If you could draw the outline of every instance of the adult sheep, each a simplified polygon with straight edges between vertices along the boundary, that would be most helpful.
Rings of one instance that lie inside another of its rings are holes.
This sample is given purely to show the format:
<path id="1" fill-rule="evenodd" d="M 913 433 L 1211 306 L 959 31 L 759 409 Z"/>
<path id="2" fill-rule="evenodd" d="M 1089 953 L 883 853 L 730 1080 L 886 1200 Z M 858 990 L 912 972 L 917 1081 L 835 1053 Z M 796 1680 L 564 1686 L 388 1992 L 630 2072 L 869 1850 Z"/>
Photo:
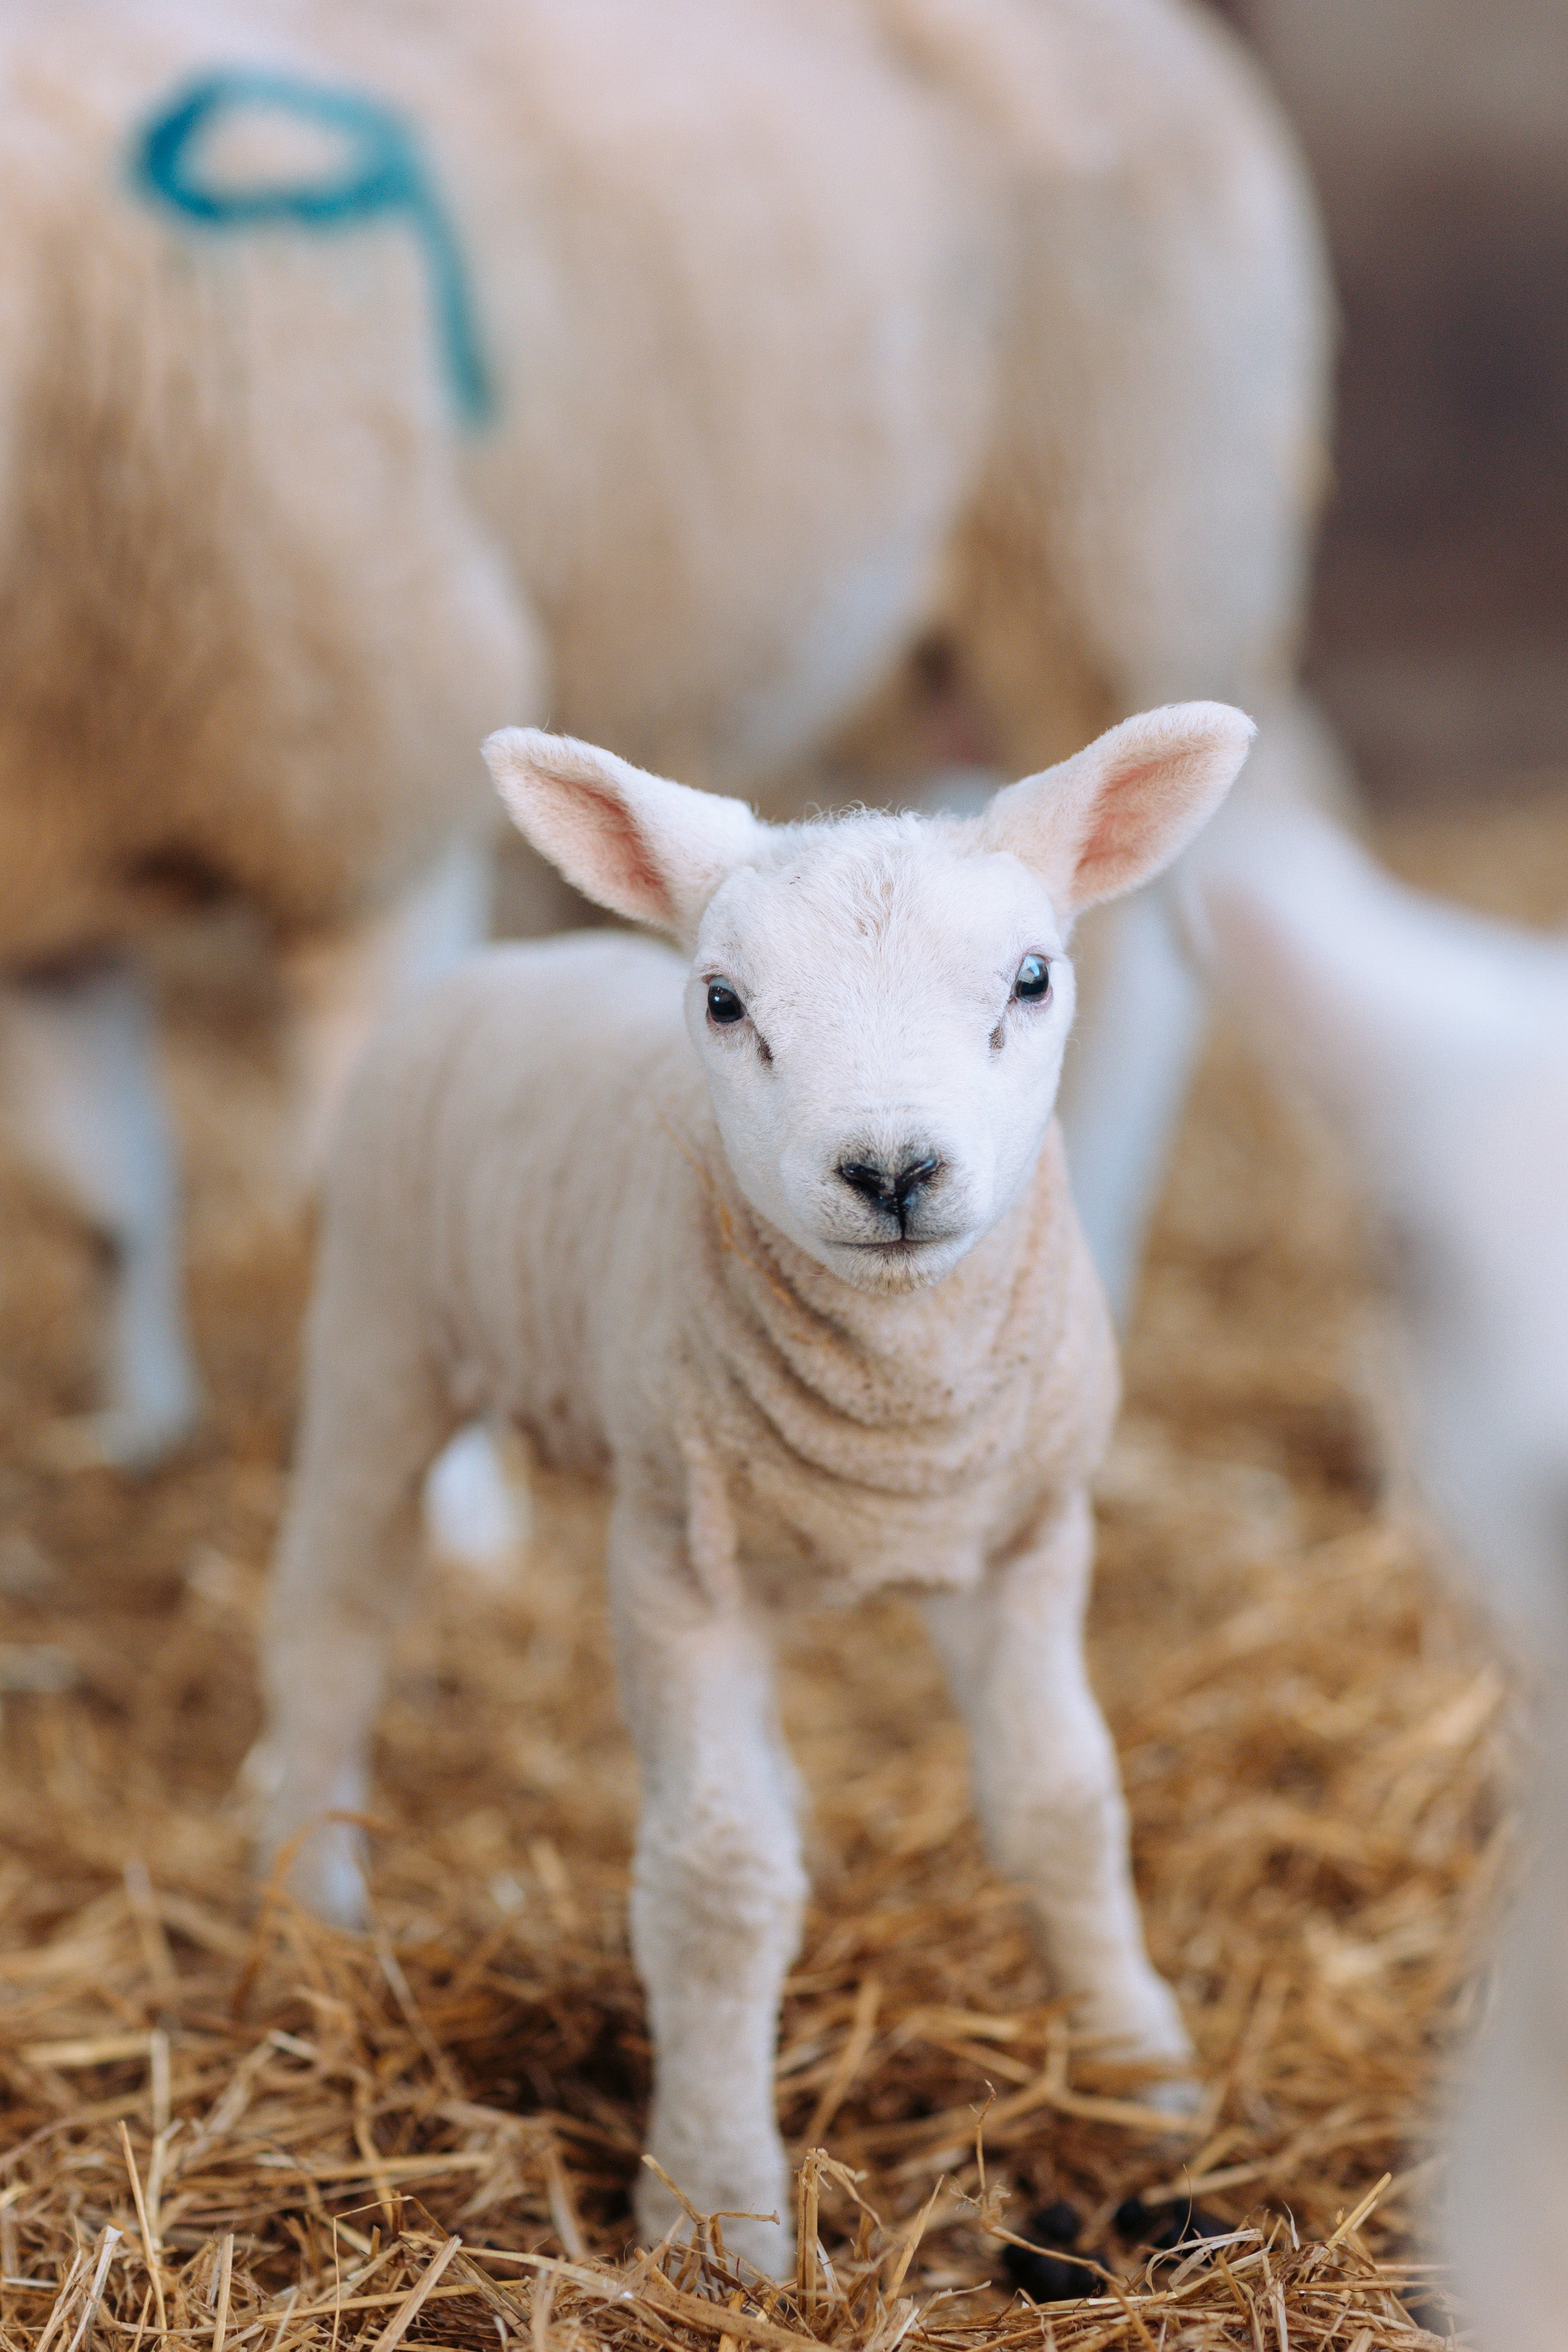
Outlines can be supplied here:
<path id="1" fill-rule="evenodd" d="M 1206 962 L 1277 1066 L 1296 1070 L 1341 1136 L 1385 1239 L 1409 1462 L 1532 1675 L 1538 1752 L 1529 1867 L 1502 1948 L 1494 1999 L 1457 2109 L 1446 2231 L 1490 2352 L 1551 2352 L 1562 2343 L 1568 2284 L 1568 2025 L 1562 1991 L 1568 1937 L 1568 939 L 1534 936 L 1423 897 L 1395 883 L 1349 838 L 1316 816 L 1290 811 L 1236 827 L 1198 901 L 1195 929 Z"/>
<path id="2" fill-rule="evenodd" d="M 1311 202 L 1272 105 L 1225 30 L 1186 0 L 470 0 L 450 10 L 272 0 L 213 8 L 67 0 L 0 25 L 4 511 L 0 552 L 0 1031 L 16 1130 L 117 1252 L 110 1410 L 87 1425 L 84 1450 L 123 1461 L 152 1457 L 190 1422 L 196 1391 L 180 1314 L 173 1173 L 137 944 L 193 896 L 242 895 L 271 927 L 298 1029 L 303 1129 L 310 1136 L 392 987 L 448 958 L 483 927 L 489 807 L 473 743 L 499 713 L 539 716 L 722 791 L 793 790 L 839 728 L 935 644 L 976 746 L 1012 773 L 1040 766 L 1122 711 L 1187 693 L 1244 700 L 1265 722 L 1261 766 L 1300 782 L 1322 760 L 1291 673 L 1322 447 L 1327 299 Z M 1078 1168 L 1103 1264 L 1125 1295 L 1146 1181 L 1194 1028 L 1192 990 L 1145 917 L 1105 995 L 1106 1048 L 1079 1056 Z"/>

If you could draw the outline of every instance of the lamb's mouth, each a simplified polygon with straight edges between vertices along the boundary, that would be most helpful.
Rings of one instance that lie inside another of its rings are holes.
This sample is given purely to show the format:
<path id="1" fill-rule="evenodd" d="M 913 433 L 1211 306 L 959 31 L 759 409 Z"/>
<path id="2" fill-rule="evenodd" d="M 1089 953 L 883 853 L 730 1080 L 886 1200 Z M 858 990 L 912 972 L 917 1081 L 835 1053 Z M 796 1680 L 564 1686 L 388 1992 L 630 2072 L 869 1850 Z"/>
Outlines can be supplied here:
<path id="1" fill-rule="evenodd" d="M 901 1236 L 882 1241 L 854 1241 L 839 1244 L 843 1247 L 887 1257 L 905 1256 L 947 1243 L 957 1237 L 951 1234 Z"/>

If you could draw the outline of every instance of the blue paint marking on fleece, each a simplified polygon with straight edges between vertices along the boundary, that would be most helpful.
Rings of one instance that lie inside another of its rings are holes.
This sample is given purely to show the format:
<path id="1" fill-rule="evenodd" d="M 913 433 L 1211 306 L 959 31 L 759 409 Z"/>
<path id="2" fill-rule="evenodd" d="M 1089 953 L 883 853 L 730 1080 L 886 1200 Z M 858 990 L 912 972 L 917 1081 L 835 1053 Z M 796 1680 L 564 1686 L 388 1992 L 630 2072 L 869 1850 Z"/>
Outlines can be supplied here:
<path id="1" fill-rule="evenodd" d="M 481 425 L 495 414 L 494 389 L 482 351 L 466 269 L 456 236 L 420 159 L 412 131 L 392 110 L 357 90 L 254 69 L 216 70 L 186 88 L 151 121 L 136 141 L 133 176 L 141 191 L 204 226 L 225 229 L 293 224 L 319 232 L 341 230 L 386 214 L 402 213 L 423 247 L 446 370 L 459 412 L 469 425 Z M 193 151 L 214 118 L 233 109 L 274 109 L 342 131 L 350 142 L 342 173 L 335 179 L 235 187 L 204 184 Z"/>

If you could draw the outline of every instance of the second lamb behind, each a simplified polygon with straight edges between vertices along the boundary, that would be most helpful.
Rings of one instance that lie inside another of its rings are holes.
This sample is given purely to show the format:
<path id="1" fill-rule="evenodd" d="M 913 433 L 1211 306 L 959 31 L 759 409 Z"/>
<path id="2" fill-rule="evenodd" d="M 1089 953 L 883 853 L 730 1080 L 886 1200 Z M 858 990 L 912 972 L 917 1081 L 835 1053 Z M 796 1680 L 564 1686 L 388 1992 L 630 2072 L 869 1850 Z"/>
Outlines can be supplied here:
<path id="1" fill-rule="evenodd" d="M 1112 1744 L 1085 1678 L 1081 1629 L 1092 1556 L 1088 1488 L 1118 1400 L 1114 1343 L 1070 1194 L 1053 1108 L 1074 1002 L 1068 940 L 1077 912 L 1140 883 L 1177 854 L 1219 803 L 1245 760 L 1252 726 L 1230 708 L 1197 702 L 1138 717 L 966 820 L 863 814 L 780 827 L 568 739 L 508 729 L 486 751 L 514 820 L 579 889 L 680 946 L 600 932 L 477 955 L 371 1052 L 342 1119 L 329 1190 L 297 1479 L 277 1568 L 267 1653 L 271 1853 L 294 1842 L 293 1885 L 319 1911 L 352 1923 L 363 1902 L 355 1833 L 316 1817 L 364 1804 L 367 1748 L 393 1630 L 416 1573 L 422 1478 L 455 1426 L 478 1412 L 509 1416 L 546 1462 L 608 1473 L 615 1487 L 608 1568 L 622 1696 L 644 1781 L 631 1917 L 656 2053 L 650 2149 L 700 2210 L 784 2213 L 789 2186 L 772 2078 L 780 1986 L 797 1944 L 804 1890 L 793 1784 L 771 1695 L 771 1628 L 784 1607 L 841 1602 L 893 1584 L 917 1591 L 970 1733 L 977 1801 L 997 1864 L 1028 1888 L 1059 1983 L 1105 2053 L 1179 2072 L 1191 2054 L 1174 1997 L 1147 1958 L 1128 1866 L 1125 1811 Z M 789 2271 L 790 2234 L 759 2220 L 727 2227 L 727 2241 L 765 2271 Z M 679 2209 L 648 2172 L 638 2220 L 657 2233 Z"/>

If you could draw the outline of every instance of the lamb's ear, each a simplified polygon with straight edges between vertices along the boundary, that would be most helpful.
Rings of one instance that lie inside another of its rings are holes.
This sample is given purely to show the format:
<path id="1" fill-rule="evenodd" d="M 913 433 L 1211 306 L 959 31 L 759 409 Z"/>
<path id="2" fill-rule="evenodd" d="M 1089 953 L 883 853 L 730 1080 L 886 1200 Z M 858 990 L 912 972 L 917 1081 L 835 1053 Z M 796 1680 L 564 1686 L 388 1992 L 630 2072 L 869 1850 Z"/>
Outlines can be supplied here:
<path id="1" fill-rule="evenodd" d="M 635 768 L 610 752 L 542 730 L 508 728 L 489 736 L 483 748 L 486 763 L 512 820 L 538 850 L 583 894 L 613 911 L 690 941 L 712 893 L 750 849 L 762 828 L 749 809 L 737 801 L 692 789 Z"/>
<path id="2" fill-rule="evenodd" d="M 1245 761 L 1256 727 L 1240 710 L 1220 703 L 1192 701 L 1132 717 L 1062 763 L 998 792 L 981 822 L 987 846 L 1011 851 L 1041 877 L 1064 921 L 1093 903 L 1119 896 L 1159 871 L 1186 846 L 1220 803 Z"/>

